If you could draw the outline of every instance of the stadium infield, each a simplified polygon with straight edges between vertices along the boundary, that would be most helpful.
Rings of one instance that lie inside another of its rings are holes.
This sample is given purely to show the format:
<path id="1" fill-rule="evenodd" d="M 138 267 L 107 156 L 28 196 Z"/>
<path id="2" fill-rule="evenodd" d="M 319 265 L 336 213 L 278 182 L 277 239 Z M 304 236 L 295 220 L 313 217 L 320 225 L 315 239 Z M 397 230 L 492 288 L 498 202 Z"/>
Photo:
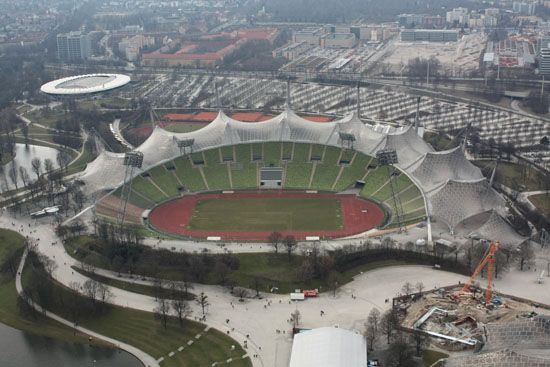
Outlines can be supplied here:
<path id="1" fill-rule="evenodd" d="M 150 225 L 158 231 L 193 238 L 219 237 L 227 241 L 266 241 L 271 232 L 278 231 L 285 235 L 292 234 L 299 240 L 303 240 L 308 236 L 318 236 L 322 238 L 337 238 L 349 236 L 367 231 L 381 224 L 384 219 L 384 212 L 377 204 L 353 195 L 346 195 L 280 191 L 282 192 L 238 192 L 230 194 L 203 194 L 189 195 L 164 203 L 152 210 L 149 216 Z"/>

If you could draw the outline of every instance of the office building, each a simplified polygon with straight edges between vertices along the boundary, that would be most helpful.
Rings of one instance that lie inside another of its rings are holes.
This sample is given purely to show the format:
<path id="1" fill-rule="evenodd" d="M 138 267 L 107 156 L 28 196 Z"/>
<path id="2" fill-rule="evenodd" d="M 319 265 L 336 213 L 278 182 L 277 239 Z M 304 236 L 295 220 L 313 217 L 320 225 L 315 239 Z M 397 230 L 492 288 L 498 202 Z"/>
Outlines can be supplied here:
<path id="1" fill-rule="evenodd" d="M 58 59 L 66 61 L 80 60 L 87 59 L 91 54 L 91 48 L 90 39 L 88 35 L 81 32 L 69 32 L 71 33 L 59 34 L 57 36 L 57 55 Z"/>
<path id="2" fill-rule="evenodd" d="M 524 15 L 532 15 L 534 14 L 536 9 L 536 4 L 534 3 L 520 2 L 515 1 L 513 4 L 512 8 L 513 12 Z"/>
<path id="3" fill-rule="evenodd" d="M 469 19 L 468 9 L 459 7 L 454 9 L 453 10 L 446 13 L 446 22 L 451 24 L 455 24 L 464 25 L 468 23 Z"/>
<path id="4" fill-rule="evenodd" d="M 409 30 L 401 30 L 401 41 L 406 42 L 419 42 L 423 41 L 432 42 L 456 42 L 458 39 L 458 30 L 439 30 L 417 29 L 413 29 Z"/>
<path id="5" fill-rule="evenodd" d="M 550 76 L 550 48 L 543 48 L 540 50 L 539 61 L 539 71 L 541 75 Z"/>

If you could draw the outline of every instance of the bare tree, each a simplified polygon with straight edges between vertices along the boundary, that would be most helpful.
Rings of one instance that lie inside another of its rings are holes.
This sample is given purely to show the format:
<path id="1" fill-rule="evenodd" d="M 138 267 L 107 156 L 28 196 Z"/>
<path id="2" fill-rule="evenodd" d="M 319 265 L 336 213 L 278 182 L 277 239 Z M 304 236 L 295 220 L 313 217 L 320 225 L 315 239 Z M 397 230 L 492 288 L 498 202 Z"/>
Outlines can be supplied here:
<path id="1" fill-rule="evenodd" d="M 423 350 L 429 343 L 429 342 L 428 338 L 424 335 L 415 331 L 411 336 L 411 338 L 414 343 L 417 357 L 420 357 Z"/>
<path id="2" fill-rule="evenodd" d="M 157 300 L 163 296 L 164 292 L 164 284 L 163 279 L 159 278 L 154 278 L 153 283 L 153 291 L 155 299 Z"/>
<path id="3" fill-rule="evenodd" d="M 49 174 L 53 171 L 54 167 L 53 162 L 51 159 L 45 159 L 44 162 L 44 169 L 47 174 Z"/>
<path id="4" fill-rule="evenodd" d="M 231 272 L 230 268 L 227 266 L 221 258 L 219 258 L 214 266 L 214 272 L 219 278 L 221 285 L 226 285 L 229 276 Z"/>
<path id="5" fill-rule="evenodd" d="M 273 231 L 269 236 L 269 241 L 270 245 L 274 248 L 276 254 L 278 253 L 278 249 L 283 240 L 283 236 L 280 232 L 276 231 Z"/>
<path id="6" fill-rule="evenodd" d="M 524 241 L 517 249 L 517 253 L 518 261 L 520 268 L 521 272 L 522 270 L 523 272 L 525 265 L 530 265 L 533 260 L 535 256 L 535 254 L 532 246 L 530 242 L 531 241 Z"/>
<path id="7" fill-rule="evenodd" d="M 387 336 L 387 343 L 390 344 L 391 338 L 393 334 L 394 329 L 398 326 L 398 318 L 396 313 L 393 308 L 384 313 L 381 319 L 380 324 L 381 329 L 383 334 Z"/>
<path id="8" fill-rule="evenodd" d="M 420 281 L 416 283 L 415 286 L 417 292 L 422 293 L 425 288 L 424 284 L 422 284 L 424 283 Z"/>
<path id="9" fill-rule="evenodd" d="M 409 296 L 413 291 L 413 286 L 410 282 L 406 282 L 402 287 L 401 291 L 404 295 Z"/>
<path id="10" fill-rule="evenodd" d="M 162 298 L 158 298 L 157 301 L 157 307 L 153 310 L 155 319 L 159 320 L 162 324 L 165 330 L 167 327 L 167 323 L 169 318 L 170 304 L 166 299 Z"/>
<path id="11" fill-rule="evenodd" d="M 381 315 L 379 309 L 373 308 L 369 314 L 365 325 L 366 327 L 366 336 L 368 344 L 370 351 L 374 350 L 374 345 L 379 335 L 380 329 L 380 323 Z"/>
<path id="12" fill-rule="evenodd" d="M 31 164 L 33 172 L 36 174 L 37 178 L 37 180 L 40 178 L 42 162 L 41 159 L 36 157 L 32 159 Z"/>
<path id="13" fill-rule="evenodd" d="M 183 327 L 184 321 L 192 312 L 189 303 L 181 296 L 179 296 L 172 300 L 171 303 L 172 308 L 176 314 L 178 318 L 181 327 Z M 179 292 L 177 292 L 181 295 L 183 294 Z"/>
<path id="14" fill-rule="evenodd" d="M 37 258 L 41 264 L 43 268 L 49 277 L 52 278 L 53 274 L 53 273 L 57 268 L 58 267 L 57 263 L 48 257 L 42 254 L 37 254 Z"/>
<path id="15" fill-rule="evenodd" d="M 297 245 L 297 242 L 294 236 L 290 235 L 287 235 L 284 239 L 284 241 L 283 242 L 287 252 L 288 256 L 288 260 L 290 263 L 292 253 L 295 249 Z"/>
<path id="16" fill-rule="evenodd" d="M 333 293 L 333 297 L 337 296 L 336 295 L 336 292 L 338 289 L 341 277 L 339 273 L 335 271 L 331 271 L 329 274 L 327 281 L 328 285 L 330 289 Z"/>
<path id="17" fill-rule="evenodd" d="M 239 297 L 239 301 L 243 301 L 244 299 L 249 297 L 249 290 L 243 287 L 235 287 L 233 291 L 234 295 L 237 295 L 235 296 Z"/>
<path id="18" fill-rule="evenodd" d="M 71 156 L 64 150 L 60 150 L 57 154 L 56 159 L 59 166 L 59 167 L 64 169 L 67 170 L 67 168 L 71 160 Z"/>
<path id="19" fill-rule="evenodd" d="M 386 359 L 384 365 L 390 366 L 409 367 L 416 366 L 417 364 L 414 359 L 414 352 L 408 342 L 402 339 L 399 339 L 390 345 L 386 354 Z"/>
<path id="20" fill-rule="evenodd" d="M 92 279 L 89 279 L 84 282 L 82 286 L 84 295 L 91 300 L 92 304 L 95 304 L 97 299 L 99 282 L 96 281 Z"/>
<path id="21" fill-rule="evenodd" d="M 201 292 L 199 296 L 198 296 L 196 300 L 197 304 L 201 307 L 203 317 L 205 317 L 205 310 L 210 304 L 208 300 L 208 296 L 203 292 Z"/>
<path id="22" fill-rule="evenodd" d="M 97 287 L 97 298 L 101 303 L 103 306 L 109 302 L 112 298 L 114 294 L 110 291 L 109 287 L 102 283 L 99 283 Z"/>
<path id="23" fill-rule="evenodd" d="M 21 166 L 19 168 L 19 175 L 24 187 L 26 187 L 30 182 L 30 178 L 28 172 L 28 171 L 25 167 Z"/>
<path id="24" fill-rule="evenodd" d="M 10 179 L 10 180 L 15 187 L 16 191 L 18 188 L 18 183 L 19 185 L 18 176 L 18 168 L 15 161 L 12 161 L 8 171 L 8 175 Z"/>

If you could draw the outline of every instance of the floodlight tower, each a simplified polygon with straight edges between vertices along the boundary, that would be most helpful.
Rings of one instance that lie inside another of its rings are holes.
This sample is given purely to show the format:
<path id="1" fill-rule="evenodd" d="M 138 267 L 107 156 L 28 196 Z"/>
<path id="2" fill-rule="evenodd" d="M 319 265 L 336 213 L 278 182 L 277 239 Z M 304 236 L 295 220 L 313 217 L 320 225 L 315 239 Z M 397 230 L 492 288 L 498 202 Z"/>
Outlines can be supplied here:
<path id="1" fill-rule="evenodd" d="M 290 80 L 290 76 L 287 80 L 286 89 L 286 95 L 285 108 L 289 109 L 293 108 L 291 106 L 291 97 L 290 95 L 291 91 Z"/>
<path id="2" fill-rule="evenodd" d="M 136 168 L 141 169 L 143 162 L 143 153 L 138 151 L 130 151 L 125 154 L 123 164 L 126 167 L 124 180 L 122 188 L 121 197 L 123 201 L 123 210 L 119 214 L 118 219 L 118 223 L 121 227 L 124 223 L 127 205 L 131 192 L 133 175 Z"/>
<path id="3" fill-rule="evenodd" d="M 355 135 L 350 133 L 340 132 L 339 133 L 339 137 L 342 143 L 342 147 L 345 148 L 353 150 L 354 146 L 354 142 L 356 141 Z"/>
<path id="4" fill-rule="evenodd" d="M 404 226 L 402 222 L 403 212 L 402 204 L 398 196 L 396 195 L 397 185 L 394 180 L 394 174 L 396 171 L 394 165 L 398 163 L 398 159 L 397 154 L 395 149 L 382 149 L 376 153 L 376 157 L 378 161 L 379 165 L 387 167 L 391 192 L 393 200 L 395 213 L 394 213 L 398 226 L 400 232 L 404 230 Z"/>
<path id="5" fill-rule="evenodd" d="M 189 148 L 189 153 L 192 153 L 192 147 L 194 143 L 195 140 L 193 138 L 189 139 L 178 139 L 174 137 L 174 139 L 180 151 L 180 155 L 182 155 L 186 154 L 186 148 Z"/>
<path id="6" fill-rule="evenodd" d="M 356 110 L 357 116 L 360 120 L 361 116 L 361 111 L 360 86 L 360 82 L 358 82 L 356 88 L 356 95 L 357 103 Z"/>

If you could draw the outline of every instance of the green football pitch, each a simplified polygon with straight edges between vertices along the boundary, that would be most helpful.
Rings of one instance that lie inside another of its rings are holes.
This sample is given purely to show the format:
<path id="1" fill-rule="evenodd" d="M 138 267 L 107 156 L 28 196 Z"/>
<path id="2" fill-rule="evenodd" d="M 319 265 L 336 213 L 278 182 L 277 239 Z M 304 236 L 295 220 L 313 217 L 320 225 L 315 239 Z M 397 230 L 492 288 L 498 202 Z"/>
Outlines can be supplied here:
<path id="1" fill-rule="evenodd" d="M 334 230 L 343 228 L 340 200 L 329 198 L 242 198 L 240 199 L 206 199 L 198 201 L 188 225 L 188 229 L 199 230 L 256 231 L 311 230 Z"/>

